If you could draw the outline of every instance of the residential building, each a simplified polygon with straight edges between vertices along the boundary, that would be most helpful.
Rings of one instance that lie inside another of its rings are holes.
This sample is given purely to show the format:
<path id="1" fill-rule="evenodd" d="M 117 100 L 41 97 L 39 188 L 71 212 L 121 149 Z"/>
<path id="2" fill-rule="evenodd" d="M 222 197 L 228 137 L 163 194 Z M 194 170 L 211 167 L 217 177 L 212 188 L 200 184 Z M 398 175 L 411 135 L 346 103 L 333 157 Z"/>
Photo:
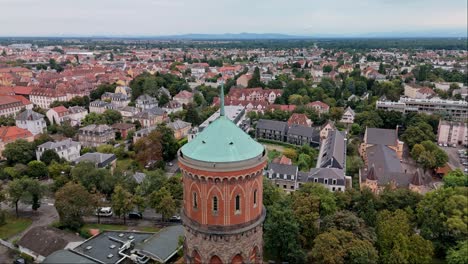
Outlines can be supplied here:
<path id="1" fill-rule="evenodd" d="M 33 104 L 38 106 L 44 109 L 49 109 L 50 104 L 51 104 L 56 101 L 65 102 L 67 101 L 67 97 L 65 93 L 60 92 L 55 89 L 45 88 L 34 88 L 31 92 L 30 96 L 30 100 Z"/>
<path id="2" fill-rule="evenodd" d="M 21 100 L 18 99 L 13 96 L 10 96 L 0 95 L 0 117 L 5 117 L 16 116 L 23 108 L 24 110 L 24 106 Z"/>
<path id="3" fill-rule="evenodd" d="M 68 120 L 68 117 L 69 113 L 68 109 L 61 105 L 50 109 L 46 112 L 46 115 L 49 120 L 51 124 L 56 124 L 60 125 L 64 123 L 64 122 Z"/>
<path id="4" fill-rule="evenodd" d="M 271 120 L 260 119 L 257 123 L 256 130 L 256 138 L 260 138 L 264 139 L 277 141 L 284 142 L 286 141 L 288 128 L 288 123 L 286 122 Z"/>
<path id="5" fill-rule="evenodd" d="M 88 152 L 83 155 L 79 157 L 75 160 L 75 164 L 77 164 L 81 162 L 89 162 L 94 164 L 96 168 L 112 168 L 112 169 L 116 167 L 116 162 L 117 158 L 116 158 L 115 154 L 111 154 L 95 152 Z"/>
<path id="6" fill-rule="evenodd" d="M 79 129 L 78 134 L 78 138 L 80 143 L 85 147 L 97 147 L 104 144 L 108 143 L 110 141 L 115 139 L 115 133 L 113 129 L 107 125 L 97 125 L 93 124 Z"/>
<path id="7" fill-rule="evenodd" d="M 326 104 L 320 101 L 316 101 L 309 103 L 305 106 L 314 109 L 320 114 L 327 113 L 329 112 L 329 108 L 331 108 Z"/>
<path id="8" fill-rule="evenodd" d="M 327 138 L 330 132 L 336 130 L 336 129 L 333 122 L 331 121 L 327 121 L 320 129 L 320 136 L 321 140 L 323 140 Z"/>
<path id="9" fill-rule="evenodd" d="M 347 107 L 343 114 L 342 118 L 341 118 L 340 122 L 346 124 L 353 124 L 354 122 L 355 114 L 354 110 L 349 107 Z"/>
<path id="10" fill-rule="evenodd" d="M 193 102 L 194 93 L 188 91 L 182 90 L 176 95 L 175 95 L 173 100 L 178 102 L 179 103 L 183 105 L 185 104 L 186 105 Z"/>
<path id="11" fill-rule="evenodd" d="M 326 141 L 321 145 L 316 167 L 311 169 L 307 172 L 299 171 L 297 166 L 291 164 L 290 160 L 282 158 L 269 163 L 264 175 L 280 188 L 287 192 L 291 192 L 300 188 L 303 183 L 312 182 L 321 184 L 331 191 L 344 191 L 352 186 L 352 181 L 351 177 L 345 175 L 346 167 L 346 140 L 344 135 L 340 132 L 335 130 L 331 132 Z"/>
<path id="12" fill-rule="evenodd" d="M 289 119 L 287 120 L 289 126 L 294 125 L 292 124 L 299 125 L 309 127 L 311 127 L 313 123 L 305 114 L 295 113 L 293 113 Z"/>
<path id="13" fill-rule="evenodd" d="M 89 107 L 90 113 L 96 113 L 100 114 L 104 113 L 105 110 L 107 110 L 106 106 L 110 104 L 104 101 L 98 100 L 96 100 L 92 102 L 91 101 Z"/>
<path id="14" fill-rule="evenodd" d="M 128 97 L 129 98 L 131 98 L 132 93 L 132 89 L 130 87 L 126 86 L 117 86 L 115 90 L 115 93 L 118 94 L 122 94 Z"/>
<path id="15" fill-rule="evenodd" d="M 279 89 L 264 89 L 260 87 L 258 88 L 234 88 L 230 89 L 229 93 L 226 101 L 230 100 L 247 101 L 265 101 L 272 105 L 275 102 L 276 98 L 281 97 L 283 90 Z"/>
<path id="16" fill-rule="evenodd" d="M 156 100 L 157 99 L 146 94 L 143 94 L 138 97 L 135 102 L 135 106 L 140 109 L 143 110 L 151 109 L 158 106 L 158 101 Z"/>
<path id="17" fill-rule="evenodd" d="M 185 122 L 179 119 L 178 119 L 173 122 L 169 122 L 167 125 L 167 127 L 171 128 L 174 132 L 174 137 L 178 140 L 187 137 L 191 128 L 191 123 Z"/>
<path id="18" fill-rule="evenodd" d="M 130 97 L 125 94 L 121 93 L 114 93 L 106 92 L 101 96 L 101 100 L 106 101 L 106 100 L 111 102 L 110 103 L 118 107 L 123 107 L 128 106 L 131 100 L 131 97 Z"/>
<path id="19" fill-rule="evenodd" d="M 165 121 L 167 118 L 167 113 L 162 109 L 158 107 L 154 107 L 154 108 L 146 110 L 145 110 L 134 115 L 132 119 L 132 122 L 139 121 L 142 127 L 147 127 L 154 126 Z"/>
<path id="20" fill-rule="evenodd" d="M 418 85 L 412 84 L 404 84 L 404 95 L 409 98 L 418 99 L 427 99 L 436 95 L 436 94 L 431 88 L 427 87 L 423 87 Z"/>
<path id="21" fill-rule="evenodd" d="M 33 142 L 34 138 L 33 134 L 29 131 L 15 126 L 1 126 L 0 129 L 0 158 L 3 158 L 3 155 L 2 155 L 6 145 L 20 139 L 23 139 L 29 142 Z"/>
<path id="22" fill-rule="evenodd" d="M 176 101 L 173 100 L 169 102 L 162 107 L 163 110 L 166 111 L 167 114 L 178 112 L 183 110 L 182 104 Z"/>
<path id="23" fill-rule="evenodd" d="M 78 106 L 72 106 L 68 108 L 68 114 L 67 119 L 70 120 L 70 124 L 73 126 L 80 126 L 82 122 L 82 121 L 86 116 L 88 113 L 88 109 L 87 111 L 84 107 Z"/>
<path id="24" fill-rule="evenodd" d="M 416 113 L 437 114 L 441 115 L 445 119 L 451 119 L 457 121 L 464 121 L 468 119 L 468 102 L 464 101 L 445 100 L 440 98 L 424 99 L 413 99 L 409 98 L 401 97 L 399 101 L 397 102 L 386 101 L 380 100 L 376 102 L 376 108 L 389 111 L 398 111 L 404 113 Z"/>
<path id="25" fill-rule="evenodd" d="M 457 122 L 440 120 L 438 128 L 438 144 L 444 145 L 446 144 L 450 146 L 468 146 L 468 127 L 467 123 L 461 122 Z"/>
<path id="26" fill-rule="evenodd" d="M 17 115 L 15 119 L 16 126 L 23 129 L 27 129 L 29 131 L 34 135 L 45 133 L 47 129 L 46 123 L 44 119 L 44 115 L 40 114 L 29 109 L 27 109 Z"/>
<path id="27" fill-rule="evenodd" d="M 252 75 L 250 74 L 244 74 L 240 76 L 236 81 L 236 85 L 240 87 L 244 88 L 248 87 L 248 83 L 249 81 L 252 77 Z"/>
<path id="28" fill-rule="evenodd" d="M 320 144 L 320 133 L 318 129 L 310 127 L 293 124 L 293 125 L 289 126 L 286 137 L 286 142 L 292 144 L 301 146 L 304 145 L 308 145 L 314 147 L 318 147 Z"/>
<path id="29" fill-rule="evenodd" d="M 126 123 L 115 123 L 117 124 L 113 124 L 112 127 L 117 135 L 117 133 L 119 133 L 121 138 L 124 139 L 125 139 L 128 137 L 129 133 L 133 131 L 134 132 L 136 128 L 134 124 Z"/>
<path id="30" fill-rule="evenodd" d="M 57 153 L 59 157 L 64 159 L 68 161 L 73 161 L 77 159 L 80 155 L 81 148 L 81 144 L 78 142 L 72 141 L 72 139 L 65 139 L 65 140 L 54 142 L 49 141 L 38 146 L 36 150 L 36 156 L 37 160 L 40 160 L 44 151 L 48 150 L 52 150 Z"/>

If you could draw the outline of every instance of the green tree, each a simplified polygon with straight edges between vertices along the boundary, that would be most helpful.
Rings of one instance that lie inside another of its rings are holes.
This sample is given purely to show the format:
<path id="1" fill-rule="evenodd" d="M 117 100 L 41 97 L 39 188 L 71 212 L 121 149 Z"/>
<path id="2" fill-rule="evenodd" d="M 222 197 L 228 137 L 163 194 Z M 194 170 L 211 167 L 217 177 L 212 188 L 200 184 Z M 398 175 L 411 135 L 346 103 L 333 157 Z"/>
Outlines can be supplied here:
<path id="1" fill-rule="evenodd" d="M 257 67 L 256 66 L 252 75 L 252 77 L 248 82 L 248 88 L 264 87 L 265 85 L 261 82 L 260 69 Z"/>
<path id="2" fill-rule="evenodd" d="M 155 191 L 151 194 L 149 199 L 150 199 L 151 206 L 154 210 L 162 215 L 162 219 L 164 222 L 166 218 L 169 216 L 173 215 L 176 211 L 176 204 L 171 194 L 168 189 L 165 188 L 167 187 L 163 187 L 157 191 Z"/>
<path id="3" fill-rule="evenodd" d="M 264 245 L 266 253 L 269 256 L 274 260 L 279 262 L 300 263 L 305 263 L 305 254 L 301 249 L 298 237 L 300 233 L 300 228 L 292 210 L 286 205 L 282 205 L 278 203 L 270 207 L 264 225 Z"/>
<path id="4" fill-rule="evenodd" d="M 422 122 L 417 123 L 417 124 L 409 126 L 405 131 L 402 136 L 403 141 L 408 145 L 410 149 L 412 149 L 414 145 L 419 144 L 424 141 L 435 141 L 435 136 L 432 128 L 428 123 Z"/>
<path id="5" fill-rule="evenodd" d="M 106 109 L 108 110 L 105 110 L 103 114 L 102 113 L 103 118 L 108 125 L 111 125 L 122 121 L 122 117 L 121 113 L 115 110 L 110 109 Z"/>
<path id="6" fill-rule="evenodd" d="M 25 191 L 24 185 L 25 179 L 23 178 L 18 178 L 20 179 L 15 179 L 9 182 L 7 187 L 8 201 L 9 201 L 11 206 L 15 208 L 16 218 L 19 214 L 18 209 L 18 204 L 20 200 L 24 197 Z"/>
<path id="7" fill-rule="evenodd" d="M 60 219 L 60 224 L 65 227 L 69 228 L 73 230 L 78 230 L 83 224 L 83 216 L 92 212 L 96 202 L 95 197 L 91 194 L 80 184 L 69 182 L 55 193 L 55 206 L 59 215 Z"/>
<path id="8" fill-rule="evenodd" d="M 27 163 L 35 158 L 35 148 L 34 143 L 21 139 L 20 139 L 6 145 L 2 155 L 6 158 L 9 164 L 14 164 L 18 163 L 27 164 Z"/>
<path id="9" fill-rule="evenodd" d="M 353 233 L 342 230 L 331 229 L 330 231 L 321 234 L 314 239 L 314 246 L 309 254 L 310 262 L 317 263 L 337 264 L 346 263 L 377 263 L 378 258 L 378 254 L 371 242 L 365 240 L 361 240 L 355 237 Z"/>
<path id="10" fill-rule="evenodd" d="M 465 187 L 460 187 L 452 188 L 448 187 L 438 189 L 427 193 L 418 205 L 416 211 L 417 220 L 421 231 L 421 235 L 426 239 L 433 241 L 437 257 L 443 257 L 447 249 L 454 246 L 456 242 L 466 238 L 468 234 L 468 212 L 466 208 L 468 201 Z"/>
<path id="11" fill-rule="evenodd" d="M 414 233 L 409 221 L 407 214 L 402 210 L 399 209 L 393 212 L 385 210 L 379 212 L 377 222 L 376 231 L 378 239 L 377 243 L 382 263 L 431 263 L 432 259 L 433 249 L 431 242 Z"/>
<path id="12" fill-rule="evenodd" d="M 202 121 L 197 110 L 193 104 L 188 104 L 186 107 L 187 112 L 185 117 L 185 121 L 191 123 L 195 126 L 200 124 Z"/>
<path id="13" fill-rule="evenodd" d="M 29 177 L 34 178 L 42 179 L 47 177 L 48 175 L 48 171 L 47 167 L 43 162 L 34 160 L 28 163 L 28 171 L 27 173 Z"/>
<path id="14" fill-rule="evenodd" d="M 177 141 L 174 136 L 174 131 L 170 128 L 168 127 L 164 124 L 159 124 L 156 129 L 160 134 L 161 136 L 161 142 L 163 151 L 162 154 L 164 160 L 166 161 L 170 161 L 174 159 L 176 155 L 179 148 Z"/>
<path id="15" fill-rule="evenodd" d="M 46 149 L 42 154 L 40 160 L 47 165 L 50 165 L 52 161 L 60 162 L 60 158 L 58 154 L 53 150 L 51 149 Z"/>
<path id="16" fill-rule="evenodd" d="M 33 210 L 35 211 L 39 208 L 41 204 L 41 200 L 44 193 L 44 188 L 37 179 L 31 179 L 25 178 L 23 183 L 23 187 L 25 191 L 25 195 L 22 199 L 23 202 L 27 204 L 31 204 Z"/>
<path id="17" fill-rule="evenodd" d="M 425 140 L 419 144 L 415 144 L 411 152 L 412 157 L 426 169 L 433 169 L 444 166 L 448 160 L 448 155 L 434 143 L 428 140 Z"/>
<path id="18" fill-rule="evenodd" d="M 120 217 L 123 216 L 124 224 L 126 224 L 126 217 L 127 215 L 133 208 L 134 207 L 132 194 L 126 190 L 120 185 L 117 185 L 114 190 L 112 196 L 112 207 L 115 214 Z"/>
<path id="19" fill-rule="evenodd" d="M 268 207 L 278 203 L 279 201 L 283 199 L 284 194 L 281 189 L 280 189 L 269 180 L 265 177 L 263 180 L 263 202 L 264 206 Z"/>
<path id="20" fill-rule="evenodd" d="M 464 173 L 459 169 L 450 172 L 446 175 L 443 178 L 444 186 L 447 187 L 468 187 L 468 175 Z"/>
<path id="21" fill-rule="evenodd" d="M 453 248 L 449 249 L 447 255 L 446 259 L 448 264 L 464 264 L 467 262 L 468 250 L 468 240 L 464 240 L 460 242 Z"/>
<path id="22" fill-rule="evenodd" d="M 347 231 L 352 233 L 358 238 L 362 240 L 366 240 L 372 243 L 376 242 L 376 235 L 374 229 L 369 227 L 365 224 L 364 220 L 358 217 L 355 213 L 348 211 L 339 211 L 334 214 L 324 217 L 320 225 L 321 232 L 326 232 L 335 229 Z"/>

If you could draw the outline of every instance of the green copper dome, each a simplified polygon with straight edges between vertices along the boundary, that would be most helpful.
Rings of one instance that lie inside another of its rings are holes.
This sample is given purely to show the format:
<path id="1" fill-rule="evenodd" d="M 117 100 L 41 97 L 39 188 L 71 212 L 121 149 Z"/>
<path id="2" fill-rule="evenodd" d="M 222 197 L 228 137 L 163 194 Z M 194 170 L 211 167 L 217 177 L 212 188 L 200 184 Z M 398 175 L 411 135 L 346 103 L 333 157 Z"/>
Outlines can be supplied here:
<path id="1" fill-rule="evenodd" d="M 207 162 L 235 162 L 250 159 L 259 156 L 264 151 L 264 147 L 254 140 L 231 121 L 222 115 L 207 127 L 191 141 L 183 146 L 181 149 L 182 154 L 187 157 L 195 160 Z"/>

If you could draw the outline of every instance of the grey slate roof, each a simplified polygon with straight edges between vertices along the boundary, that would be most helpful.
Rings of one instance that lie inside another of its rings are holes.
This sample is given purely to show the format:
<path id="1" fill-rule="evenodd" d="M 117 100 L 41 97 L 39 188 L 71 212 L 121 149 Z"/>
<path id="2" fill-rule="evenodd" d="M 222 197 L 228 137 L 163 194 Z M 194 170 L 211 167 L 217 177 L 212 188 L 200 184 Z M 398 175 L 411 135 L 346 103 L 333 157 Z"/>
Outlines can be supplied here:
<path id="1" fill-rule="evenodd" d="M 84 107 L 78 106 L 72 106 L 68 108 L 69 113 L 73 114 L 78 113 L 86 112 L 87 111 Z"/>
<path id="2" fill-rule="evenodd" d="M 368 143 L 366 144 L 374 144 L 389 145 L 393 146 L 397 144 L 398 139 L 397 132 L 395 129 L 386 129 L 372 128 L 368 128 L 367 127 L 366 132 L 367 139 L 364 141 Z"/>
<path id="3" fill-rule="evenodd" d="M 147 119 L 151 117 L 152 116 L 162 116 L 165 112 L 166 111 L 161 108 L 157 107 L 152 108 L 147 110 L 145 110 L 136 114 L 135 115 L 134 117 L 137 118 L 142 118 Z"/>
<path id="4" fill-rule="evenodd" d="M 184 227 L 181 225 L 177 225 L 175 226 L 171 226 L 164 229 L 147 239 L 141 243 L 136 245 L 135 249 L 139 251 L 143 254 L 151 257 L 163 263 L 167 261 L 175 254 L 179 248 L 179 237 L 184 235 Z"/>
<path id="5" fill-rule="evenodd" d="M 288 127 L 287 122 L 285 122 L 273 120 L 259 119 L 257 123 L 257 129 L 265 129 L 269 130 L 280 131 L 284 133 L 288 130 Z"/>
<path id="6" fill-rule="evenodd" d="M 323 146 L 321 146 L 317 164 L 317 168 L 321 167 L 322 168 L 329 167 L 343 169 L 345 168 L 346 156 L 346 142 L 345 137 L 342 132 L 337 130 L 329 131 L 329 135 L 326 141 L 324 141 Z"/>
<path id="7" fill-rule="evenodd" d="M 47 257 L 45 259 L 42 263 L 47 264 L 93 264 L 98 263 L 100 262 L 94 261 L 84 256 L 70 250 L 60 250 L 51 254 Z"/>
<path id="8" fill-rule="evenodd" d="M 274 173 L 279 174 L 296 175 L 298 168 L 296 165 L 292 165 L 275 163 L 269 163 L 268 166 L 267 170 L 270 171 L 271 169 Z"/>
<path id="9" fill-rule="evenodd" d="M 79 131 L 99 132 L 112 131 L 112 128 L 110 126 L 102 124 L 100 125 L 92 124 L 90 125 L 89 125 L 79 129 Z"/>
<path id="10" fill-rule="evenodd" d="M 288 135 L 295 135 L 312 138 L 314 137 L 314 133 L 317 134 L 317 130 L 311 127 L 302 126 L 297 124 L 293 124 L 290 128 L 289 126 Z"/>
<path id="11" fill-rule="evenodd" d="M 83 162 L 86 161 L 94 163 L 96 166 L 100 167 L 104 167 L 109 164 L 114 160 L 117 158 L 114 154 L 110 154 L 94 152 L 93 153 L 89 152 L 81 156 L 77 159 L 76 158 L 75 163 Z"/>
<path id="12" fill-rule="evenodd" d="M 167 125 L 168 127 L 173 129 L 174 130 L 178 130 L 184 128 L 188 126 L 191 126 L 191 123 L 186 122 L 179 119 L 178 119 L 173 122 L 168 123 Z"/>
<path id="13" fill-rule="evenodd" d="M 104 107 L 109 104 L 110 103 L 108 103 L 104 101 L 98 100 L 94 100 L 96 101 L 90 102 L 90 106 L 95 107 Z"/>
<path id="14" fill-rule="evenodd" d="M 38 148 L 49 149 L 55 150 L 60 149 L 67 149 L 73 146 L 77 146 L 81 144 L 79 142 L 71 141 L 73 140 L 69 138 L 67 139 L 63 139 L 65 140 L 55 142 L 49 141 L 38 146 Z"/>
<path id="15" fill-rule="evenodd" d="M 374 166 L 374 173 L 380 186 L 385 185 L 391 182 L 391 181 L 395 181 L 397 187 L 407 187 L 412 179 L 411 175 L 404 173 L 399 159 L 395 151 L 386 146 L 382 145 L 375 145 L 367 148 L 368 165 L 369 167 Z M 363 179 L 367 178 L 367 173 L 363 173 Z"/>
<path id="16" fill-rule="evenodd" d="M 135 172 L 133 176 L 133 178 L 137 184 L 141 184 L 144 180 L 146 176 L 146 174 L 141 172 Z"/>
<path id="17" fill-rule="evenodd" d="M 39 120 L 45 117 L 41 114 L 29 109 L 26 109 L 26 110 L 20 113 L 16 116 L 15 120 L 25 121 L 30 120 Z"/>

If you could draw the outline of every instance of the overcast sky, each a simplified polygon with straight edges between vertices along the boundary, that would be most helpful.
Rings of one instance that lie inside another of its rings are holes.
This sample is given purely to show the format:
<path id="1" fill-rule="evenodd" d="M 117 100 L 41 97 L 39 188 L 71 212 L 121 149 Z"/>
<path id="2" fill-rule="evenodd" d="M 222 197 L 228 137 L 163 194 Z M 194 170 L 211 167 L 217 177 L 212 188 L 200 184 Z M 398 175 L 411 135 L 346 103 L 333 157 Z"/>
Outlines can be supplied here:
<path id="1" fill-rule="evenodd" d="M 330 33 L 337 34 L 345 34 L 383 32 L 402 32 L 426 30 L 467 29 L 467 0 L 0 0 L 0 36 L 45 36 L 68 35 L 169 35 L 191 33 L 237 33 L 242 32 L 265 33 L 281 33 L 303 35 Z"/>

